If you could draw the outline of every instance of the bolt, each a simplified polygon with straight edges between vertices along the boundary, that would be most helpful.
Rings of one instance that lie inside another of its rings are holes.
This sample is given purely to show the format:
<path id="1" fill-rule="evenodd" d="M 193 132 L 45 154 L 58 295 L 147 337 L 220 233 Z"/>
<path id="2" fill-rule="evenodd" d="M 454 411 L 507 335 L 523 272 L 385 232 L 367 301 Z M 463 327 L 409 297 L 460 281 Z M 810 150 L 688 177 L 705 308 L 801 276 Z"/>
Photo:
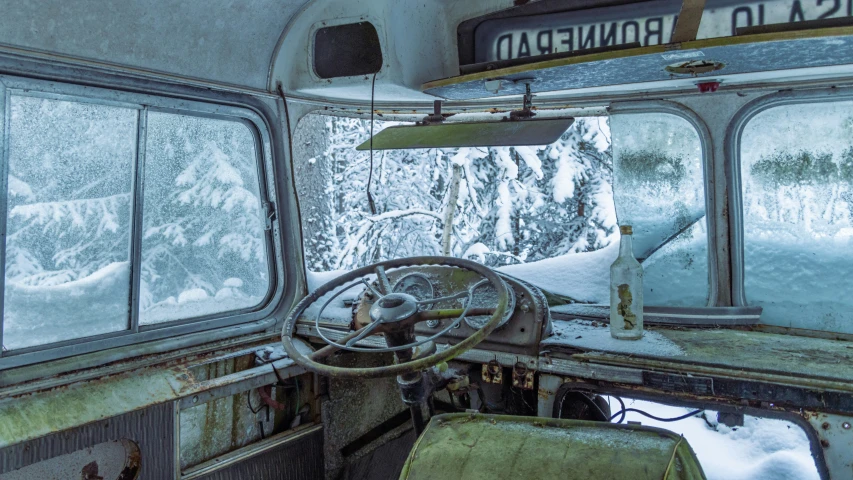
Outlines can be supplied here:
<path id="1" fill-rule="evenodd" d="M 820 443 L 824 448 L 828 448 L 830 445 L 829 441 L 825 439 L 821 439 Z"/>
<path id="2" fill-rule="evenodd" d="M 199 400 L 197 395 L 194 395 L 192 399 L 192 403 L 197 403 L 198 401 Z"/>
<path id="3" fill-rule="evenodd" d="M 828 422 L 824 422 L 822 425 L 822 427 L 824 430 L 828 430 L 830 428 L 830 424 Z"/>
<path id="4" fill-rule="evenodd" d="M 851 424 L 848 422 L 843 422 L 842 424 L 842 428 L 846 430 L 847 430 L 851 429 Z"/>

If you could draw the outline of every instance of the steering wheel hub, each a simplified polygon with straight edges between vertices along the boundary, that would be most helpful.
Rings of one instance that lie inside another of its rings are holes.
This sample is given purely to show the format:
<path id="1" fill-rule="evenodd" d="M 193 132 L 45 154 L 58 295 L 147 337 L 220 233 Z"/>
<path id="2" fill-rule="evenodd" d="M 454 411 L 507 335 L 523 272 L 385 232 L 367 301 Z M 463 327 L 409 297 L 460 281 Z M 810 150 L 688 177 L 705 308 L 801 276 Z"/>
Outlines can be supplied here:
<path id="1" fill-rule="evenodd" d="M 379 322 L 387 324 L 399 322 L 410 317 L 418 311 L 418 301 L 414 296 L 404 293 L 391 293 L 381 298 L 371 307 L 369 312 L 371 319 L 375 322 Z"/>

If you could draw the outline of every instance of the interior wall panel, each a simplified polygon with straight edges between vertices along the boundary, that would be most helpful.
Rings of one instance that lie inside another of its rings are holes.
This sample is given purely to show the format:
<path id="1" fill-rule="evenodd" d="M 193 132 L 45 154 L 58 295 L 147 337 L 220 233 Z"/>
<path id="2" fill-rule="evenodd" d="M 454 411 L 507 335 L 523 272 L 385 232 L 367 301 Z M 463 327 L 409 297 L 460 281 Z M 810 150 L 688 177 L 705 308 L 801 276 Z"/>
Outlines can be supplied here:
<path id="1" fill-rule="evenodd" d="M 149 408 L 128 413 L 69 430 L 55 433 L 5 448 L 0 450 L 0 478 L 4 473 L 30 465 L 37 462 L 91 447 L 99 443 L 129 439 L 136 443 L 141 452 L 141 473 L 138 478 L 148 480 L 171 479 L 175 470 L 174 457 L 175 442 L 174 437 L 174 403 L 163 403 Z M 71 412 L 57 412 L 57 415 L 67 414 Z"/>

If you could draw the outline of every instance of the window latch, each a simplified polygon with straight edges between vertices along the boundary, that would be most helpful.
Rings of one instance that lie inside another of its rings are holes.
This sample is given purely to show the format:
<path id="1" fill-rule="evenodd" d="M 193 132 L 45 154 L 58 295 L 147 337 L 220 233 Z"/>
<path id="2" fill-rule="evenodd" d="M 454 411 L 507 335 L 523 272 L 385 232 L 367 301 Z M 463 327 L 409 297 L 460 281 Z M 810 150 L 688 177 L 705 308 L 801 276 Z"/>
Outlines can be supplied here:
<path id="1" fill-rule="evenodd" d="M 275 204 L 272 202 L 264 202 L 262 205 L 265 221 L 265 230 L 268 231 L 272 229 L 273 222 L 276 218 Z"/>

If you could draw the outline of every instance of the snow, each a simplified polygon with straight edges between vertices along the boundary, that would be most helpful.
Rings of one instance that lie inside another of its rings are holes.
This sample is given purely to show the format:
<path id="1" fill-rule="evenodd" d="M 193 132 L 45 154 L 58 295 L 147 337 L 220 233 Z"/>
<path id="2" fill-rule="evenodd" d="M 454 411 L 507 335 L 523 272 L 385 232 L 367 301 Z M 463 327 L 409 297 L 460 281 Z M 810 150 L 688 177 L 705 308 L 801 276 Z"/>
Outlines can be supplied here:
<path id="1" fill-rule="evenodd" d="M 178 297 L 178 303 L 181 304 L 206 300 L 209 297 L 206 291 L 200 288 L 195 288 L 187 290 L 180 293 Z"/>
<path id="2" fill-rule="evenodd" d="M 485 254 L 491 251 L 485 244 L 479 242 L 472 245 L 462 254 L 462 258 L 469 259 L 475 259 L 481 263 L 485 263 Z"/>
<path id="3" fill-rule="evenodd" d="M 729 427 L 716 423 L 716 411 L 705 410 L 706 416 L 713 427 L 709 427 L 702 417 L 692 417 L 676 422 L 660 422 L 633 412 L 626 414 L 626 421 L 636 421 L 648 426 L 663 428 L 684 436 L 696 454 L 708 480 L 810 480 L 820 478 L 814 460 L 811 456 L 808 438 L 801 428 L 787 421 L 746 416 L 743 427 Z M 628 408 L 636 408 L 662 418 L 672 418 L 688 413 L 691 409 L 668 406 L 651 402 L 623 398 Z M 621 407 L 615 399 L 609 399 L 612 413 L 616 413 Z"/>
<path id="4" fill-rule="evenodd" d="M 618 340 L 610 336 L 609 324 L 583 320 L 575 320 L 573 321 L 554 321 L 552 325 L 553 331 L 552 335 L 541 342 L 541 346 L 559 345 L 572 347 L 584 350 L 589 350 L 657 357 L 666 357 L 681 356 L 685 354 L 682 348 L 659 333 L 651 330 L 645 330 L 642 339 L 634 341 Z"/>
<path id="5" fill-rule="evenodd" d="M 128 262 L 114 262 L 81 279 L 50 286 L 30 286 L 8 281 L 5 291 L 4 346 L 10 350 L 60 341 L 68 339 L 113 332 L 127 329 L 129 324 L 129 299 L 130 271 Z"/>
<path id="6" fill-rule="evenodd" d="M 586 303 L 609 303 L 609 267 L 618 255 L 618 244 L 614 243 L 608 246 L 593 252 L 570 254 L 548 259 L 523 264 L 500 267 L 498 270 L 531 283 L 536 286 L 553 293 L 571 298 L 576 301 Z"/>

